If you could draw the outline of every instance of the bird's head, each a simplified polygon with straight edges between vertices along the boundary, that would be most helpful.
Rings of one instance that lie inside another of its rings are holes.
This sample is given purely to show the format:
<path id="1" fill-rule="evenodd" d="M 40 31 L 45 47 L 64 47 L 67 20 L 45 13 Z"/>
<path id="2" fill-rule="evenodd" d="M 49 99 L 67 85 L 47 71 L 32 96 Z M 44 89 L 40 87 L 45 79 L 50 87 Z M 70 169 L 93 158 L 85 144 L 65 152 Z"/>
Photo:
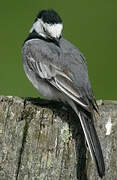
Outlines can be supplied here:
<path id="1" fill-rule="evenodd" d="M 53 10 L 43 10 L 39 12 L 31 29 L 30 32 L 31 34 L 33 31 L 37 31 L 35 32 L 38 33 L 38 34 L 46 39 L 50 39 L 52 40 L 59 41 L 60 37 L 61 37 L 62 33 L 63 26 L 62 21 L 59 15 Z"/>

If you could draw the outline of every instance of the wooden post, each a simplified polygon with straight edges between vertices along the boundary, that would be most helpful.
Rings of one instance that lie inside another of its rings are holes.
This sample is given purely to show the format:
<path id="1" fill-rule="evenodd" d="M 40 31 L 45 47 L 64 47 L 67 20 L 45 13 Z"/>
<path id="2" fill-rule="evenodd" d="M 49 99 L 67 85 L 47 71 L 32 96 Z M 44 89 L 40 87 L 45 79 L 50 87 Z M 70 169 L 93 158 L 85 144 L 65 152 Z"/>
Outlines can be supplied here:
<path id="1" fill-rule="evenodd" d="M 100 179 L 96 170 L 95 164 L 91 159 L 89 153 L 85 147 L 85 142 L 83 132 L 77 117 L 70 108 L 68 113 L 68 111 L 64 110 L 59 106 L 58 108 L 50 105 L 43 106 L 35 105 L 32 102 L 26 101 L 22 98 L 16 97 L 10 97 L 0 96 L 0 180 L 98 180 Z M 95 121 L 95 125 L 101 143 L 104 155 L 106 168 L 106 174 L 104 180 L 117 180 L 117 101 L 98 101 L 99 105 L 100 112 L 100 116 L 96 114 L 97 120 Z"/>

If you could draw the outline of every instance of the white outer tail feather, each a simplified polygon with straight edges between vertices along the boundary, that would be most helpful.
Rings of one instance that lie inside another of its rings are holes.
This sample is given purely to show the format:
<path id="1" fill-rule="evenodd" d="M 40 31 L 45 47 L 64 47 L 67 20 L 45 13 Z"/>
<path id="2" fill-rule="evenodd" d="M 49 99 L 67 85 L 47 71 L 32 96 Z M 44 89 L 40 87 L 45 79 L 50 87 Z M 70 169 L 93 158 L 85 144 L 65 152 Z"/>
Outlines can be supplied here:
<path id="1" fill-rule="evenodd" d="M 89 151 L 91 155 L 92 160 L 94 160 L 94 159 L 90 146 L 87 135 L 85 129 L 84 125 L 81 118 L 80 112 L 79 111 L 78 116 L 79 117 L 83 130 L 86 140 L 89 150 Z"/>

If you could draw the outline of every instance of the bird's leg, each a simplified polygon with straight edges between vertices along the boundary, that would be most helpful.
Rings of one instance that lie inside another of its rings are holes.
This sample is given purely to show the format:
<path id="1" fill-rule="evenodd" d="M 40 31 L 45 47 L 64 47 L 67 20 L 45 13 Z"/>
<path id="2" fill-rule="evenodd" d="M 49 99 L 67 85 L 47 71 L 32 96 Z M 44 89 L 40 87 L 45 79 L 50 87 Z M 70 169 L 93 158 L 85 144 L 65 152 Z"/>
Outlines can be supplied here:
<path id="1" fill-rule="evenodd" d="M 35 105 L 46 106 L 50 106 L 55 107 L 55 108 L 60 106 L 61 108 L 63 105 L 63 103 L 61 102 L 59 102 L 51 100 L 42 99 L 38 97 L 39 98 L 26 97 L 24 100 L 24 102 L 28 101 Z"/>
<path id="2" fill-rule="evenodd" d="M 28 101 L 32 103 L 33 104 L 39 106 L 37 105 L 42 106 L 49 106 L 55 108 L 62 109 L 66 111 L 70 111 L 68 110 L 69 108 L 70 107 L 62 102 L 55 101 L 53 100 L 49 100 L 43 99 L 38 97 L 38 98 L 27 97 L 24 99 L 24 103 L 26 103 Z"/>
<path id="3" fill-rule="evenodd" d="M 38 98 L 27 97 L 26 96 L 25 101 L 28 101 L 32 103 L 32 104 L 39 105 L 50 105 L 52 102 L 49 100 L 42 99 L 38 97 Z"/>

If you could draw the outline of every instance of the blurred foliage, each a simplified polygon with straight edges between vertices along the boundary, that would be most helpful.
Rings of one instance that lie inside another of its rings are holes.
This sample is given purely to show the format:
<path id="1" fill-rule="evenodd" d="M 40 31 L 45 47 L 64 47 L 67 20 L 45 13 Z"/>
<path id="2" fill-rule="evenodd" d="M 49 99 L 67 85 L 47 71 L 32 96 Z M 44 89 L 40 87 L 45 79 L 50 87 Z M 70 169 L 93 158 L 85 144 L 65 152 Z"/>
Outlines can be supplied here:
<path id="1" fill-rule="evenodd" d="M 1 51 L 0 56 L 0 94 L 8 95 L 27 96 L 39 96 L 38 92 L 33 87 L 26 77 L 23 70 L 22 64 L 21 49 L 23 42 L 27 36 L 28 32 L 31 27 L 35 17 L 39 10 L 51 8 L 55 9 L 59 13 L 63 20 L 64 25 L 64 29 L 63 33 L 64 37 L 70 41 L 82 51 L 86 58 L 91 82 L 94 93 L 97 99 L 116 99 L 117 87 L 116 79 L 117 73 L 117 55 L 116 51 L 117 43 L 117 0 L 91 0 L 87 1 L 81 0 L 77 1 L 66 1 L 61 0 L 57 1 L 53 0 L 48 1 L 39 0 L 32 1 L 34 0 L 21 0 L 19 1 L 13 0 L 11 1 L 1 1 L 0 12 L 1 21 L 0 22 L 0 28 L 1 40 L 0 47 Z"/>

